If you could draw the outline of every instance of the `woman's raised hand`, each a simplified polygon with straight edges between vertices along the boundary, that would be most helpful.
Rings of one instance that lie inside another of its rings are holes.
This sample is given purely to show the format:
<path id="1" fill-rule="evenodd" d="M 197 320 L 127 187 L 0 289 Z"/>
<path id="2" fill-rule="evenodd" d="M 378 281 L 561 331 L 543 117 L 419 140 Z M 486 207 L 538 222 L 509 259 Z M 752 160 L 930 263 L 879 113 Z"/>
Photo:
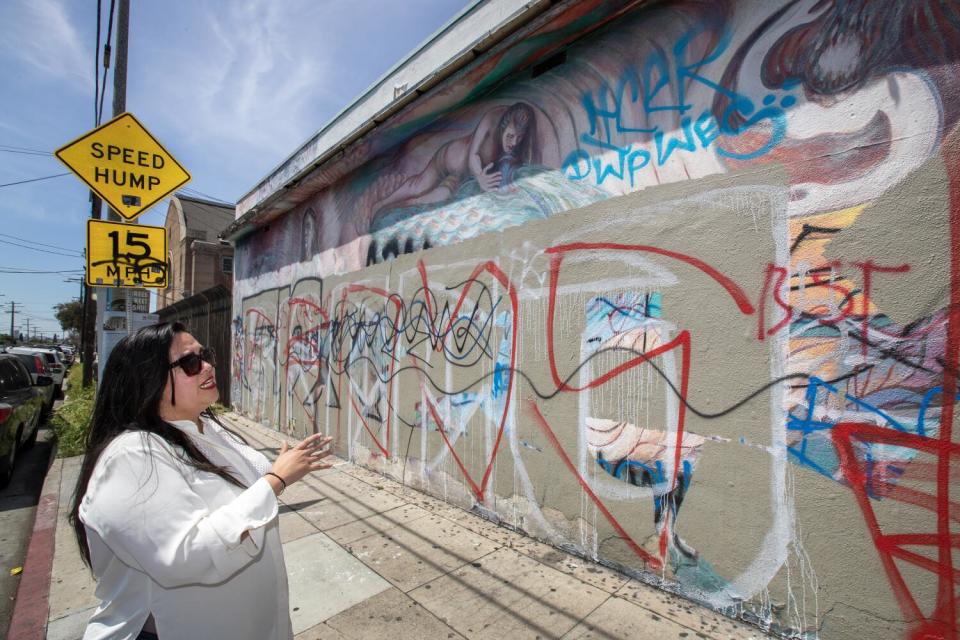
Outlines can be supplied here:
<path id="1" fill-rule="evenodd" d="M 281 477 L 288 486 L 299 480 L 310 472 L 332 467 L 331 463 L 322 461 L 332 453 L 332 438 L 321 434 L 314 434 L 292 447 L 284 440 L 279 454 L 272 466 L 271 471 Z"/>

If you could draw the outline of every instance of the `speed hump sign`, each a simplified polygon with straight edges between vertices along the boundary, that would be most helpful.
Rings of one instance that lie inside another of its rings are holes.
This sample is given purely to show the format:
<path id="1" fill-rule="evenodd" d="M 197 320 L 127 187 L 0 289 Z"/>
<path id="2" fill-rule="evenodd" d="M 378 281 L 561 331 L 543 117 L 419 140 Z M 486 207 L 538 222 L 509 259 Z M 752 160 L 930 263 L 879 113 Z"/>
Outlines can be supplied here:
<path id="1" fill-rule="evenodd" d="M 55 155 L 62 162 L 125 219 L 132 220 L 172 192 L 190 181 L 191 177 L 186 170 L 132 114 L 124 113 L 55 151 Z"/>
<path id="2" fill-rule="evenodd" d="M 89 219 L 87 226 L 87 270 L 86 281 L 88 285 L 110 287 L 139 287 L 166 288 L 168 277 L 166 230 L 161 227 Z"/>

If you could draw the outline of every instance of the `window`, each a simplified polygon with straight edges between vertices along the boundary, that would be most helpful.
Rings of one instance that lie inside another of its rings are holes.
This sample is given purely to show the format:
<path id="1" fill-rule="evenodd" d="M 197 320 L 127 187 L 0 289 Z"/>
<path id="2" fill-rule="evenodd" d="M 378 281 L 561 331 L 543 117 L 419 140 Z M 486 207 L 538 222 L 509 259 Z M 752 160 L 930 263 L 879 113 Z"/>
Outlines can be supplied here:
<path id="1" fill-rule="evenodd" d="M 233 256 L 221 256 L 221 268 L 222 272 L 228 274 L 232 273 L 233 265 Z"/>
<path id="2" fill-rule="evenodd" d="M 37 357 L 33 355 L 29 354 L 16 354 L 17 359 L 32 373 L 38 373 L 37 368 Z"/>
<path id="3" fill-rule="evenodd" d="M 11 361 L 11 364 L 14 365 L 15 373 L 13 378 L 19 388 L 26 388 L 32 386 L 32 378 L 24 366 L 18 361 Z"/>
<path id="4" fill-rule="evenodd" d="M 10 359 L 2 359 L 0 362 L 0 391 L 11 391 L 15 389 L 16 385 L 14 381 L 14 377 L 15 371 Z"/>
<path id="5" fill-rule="evenodd" d="M 25 371 L 19 361 L 12 358 L 0 360 L 0 390 L 11 391 L 28 387 L 32 384 L 29 374 Z"/>

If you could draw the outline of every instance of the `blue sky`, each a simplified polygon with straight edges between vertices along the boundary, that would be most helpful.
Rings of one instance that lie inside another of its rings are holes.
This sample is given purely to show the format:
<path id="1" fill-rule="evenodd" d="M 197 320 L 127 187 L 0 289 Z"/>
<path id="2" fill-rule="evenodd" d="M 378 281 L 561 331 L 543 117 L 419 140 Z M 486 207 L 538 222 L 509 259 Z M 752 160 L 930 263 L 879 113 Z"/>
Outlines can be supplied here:
<path id="1" fill-rule="evenodd" d="M 194 176 L 188 188 L 233 203 L 374 81 L 467 5 L 469 0 L 186 0 L 179 2 L 131 2 L 127 107 Z M 96 0 L 5 0 L 0 3 L 0 75 L 4 88 L 0 119 L 0 185 L 67 171 L 52 155 L 22 152 L 26 150 L 49 153 L 94 127 Z M 81 274 L 86 222 L 90 212 L 87 189 L 73 175 L 0 188 L 0 328 L 9 331 L 11 300 L 17 303 L 17 327 L 35 326 L 46 333 L 61 332 L 51 306 L 79 295 L 80 283 L 63 281 Z M 143 224 L 162 225 L 168 204 L 165 199 L 138 219 Z M 112 68 L 104 103 L 103 122 L 111 118 Z M 22 274 L 3 271 L 28 270 L 77 271 L 73 274 Z M 9 243 L 29 244 L 17 239 L 48 245 L 46 254 Z M 104 38 L 110 1 L 102 0 Z"/>

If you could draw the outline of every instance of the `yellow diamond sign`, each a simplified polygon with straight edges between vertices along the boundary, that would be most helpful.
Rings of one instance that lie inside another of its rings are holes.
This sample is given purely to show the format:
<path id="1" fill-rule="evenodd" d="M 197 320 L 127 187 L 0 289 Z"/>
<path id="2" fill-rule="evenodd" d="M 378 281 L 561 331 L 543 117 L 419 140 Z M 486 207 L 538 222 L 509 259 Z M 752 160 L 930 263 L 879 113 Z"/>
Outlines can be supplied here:
<path id="1" fill-rule="evenodd" d="M 169 194 L 190 181 L 191 175 L 146 129 L 131 113 L 124 113 L 57 150 L 55 155 L 118 213 L 127 220 L 132 220 Z"/>

